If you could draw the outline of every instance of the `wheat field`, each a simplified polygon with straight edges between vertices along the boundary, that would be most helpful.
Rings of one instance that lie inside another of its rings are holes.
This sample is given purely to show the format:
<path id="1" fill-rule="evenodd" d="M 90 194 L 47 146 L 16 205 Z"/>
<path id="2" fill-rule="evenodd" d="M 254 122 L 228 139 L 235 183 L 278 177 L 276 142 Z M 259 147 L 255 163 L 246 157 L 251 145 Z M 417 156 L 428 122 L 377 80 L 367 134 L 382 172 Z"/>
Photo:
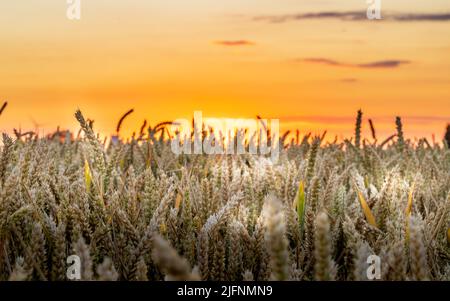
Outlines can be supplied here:
<path id="1" fill-rule="evenodd" d="M 67 280 L 67 257 L 75 254 L 81 259 L 81 280 L 122 280 L 129 281 L 188 280 L 247 281 L 284 280 L 367 280 L 368 257 L 375 254 L 380 260 L 380 280 L 450 280 L 450 151 L 447 144 L 431 144 L 425 139 L 414 142 L 403 137 L 401 118 L 396 120 L 397 134 L 378 144 L 372 122 L 373 138 L 361 138 L 361 112 L 357 118 L 354 138 L 340 142 L 326 142 L 323 138 L 306 135 L 301 139 L 280 142 L 284 145 L 277 164 L 265 157 L 248 155 L 174 155 L 170 148 L 170 138 L 164 135 L 165 124 L 142 129 L 140 134 L 127 141 L 101 142 L 90 124 L 78 110 L 76 116 L 83 131 L 75 138 L 58 133 L 45 137 L 17 133 L 14 139 L 4 133 L 0 164 L 0 280 L 23 280 L 54 281 Z"/>

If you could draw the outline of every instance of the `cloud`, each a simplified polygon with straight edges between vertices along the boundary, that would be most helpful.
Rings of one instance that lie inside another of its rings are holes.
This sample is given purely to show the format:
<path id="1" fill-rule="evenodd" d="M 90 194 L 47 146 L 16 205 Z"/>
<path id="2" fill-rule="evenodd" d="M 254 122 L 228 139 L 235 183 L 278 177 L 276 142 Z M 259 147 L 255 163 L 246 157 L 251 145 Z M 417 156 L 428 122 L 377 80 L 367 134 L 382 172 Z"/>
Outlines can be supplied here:
<path id="1" fill-rule="evenodd" d="M 216 41 L 215 44 L 225 46 L 232 46 L 230 47 L 237 46 L 250 46 L 254 45 L 254 43 L 250 41 L 246 40 L 224 40 L 220 41 Z"/>
<path id="2" fill-rule="evenodd" d="M 296 21 L 312 19 L 333 19 L 348 20 L 353 21 L 366 19 L 367 17 L 365 12 L 321 12 L 317 13 L 308 13 L 298 14 L 276 15 L 269 15 L 253 17 L 255 21 L 264 21 L 272 23 L 283 23 L 291 21 Z"/>
<path id="3" fill-rule="evenodd" d="M 334 60 L 323 58 L 307 58 L 303 59 L 299 59 L 295 61 L 313 63 L 329 65 L 334 66 L 342 66 L 344 65 Z"/>
<path id="4" fill-rule="evenodd" d="M 345 83 L 354 83 L 358 82 L 358 79 L 354 78 L 343 78 L 339 80 L 340 82 Z"/>
<path id="5" fill-rule="evenodd" d="M 392 18 L 397 21 L 450 21 L 450 13 L 444 13 L 442 14 L 401 14 L 393 15 Z"/>
<path id="6" fill-rule="evenodd" d="M 321 19 L 334 19 L 344 21 L 361 21 L 368 20 L 366 11 L 352 11 L 344 12 L 330 11 L 328 12 L 305 13 L 297 14 L 273 15 L 265 15 L 253 17 L 253 21 L 259 21 L 273 23 L 282 23 L 294 21 Z M 450 13 L 441 13 L 419 14 L 393 13 L 382 14 L 382 21 L 414 22 L 421 21 L 430 21 L 441 22 L 450 21 Z"/>
<path id="7" fill-rule="evenodd" d="M 356 64 L 346 63 L 339 62 L 331 59 L 323 58 L 305 58 L 303 59 L 296 59 L 295 62 L 304 62 L 308 63 L 328 65 L 328 66 L 343 67 L 362 68 L 366 69 L 387 68 L 396 68 L 402 65 L 411 63 L 410 61 L 404 60 L 387 60 L 377 61 L 365 63 L 360 63 Z"/>
<path id="8" fill-rule="evenodd" d="M 368 63 L 355 65 L 358 67 L 363 68 L 395 68 L 400 66 L 401 65 L 410 63 L 410 61 L 402 60 L 386 60 L 384 61 L 379 61 Z"/>

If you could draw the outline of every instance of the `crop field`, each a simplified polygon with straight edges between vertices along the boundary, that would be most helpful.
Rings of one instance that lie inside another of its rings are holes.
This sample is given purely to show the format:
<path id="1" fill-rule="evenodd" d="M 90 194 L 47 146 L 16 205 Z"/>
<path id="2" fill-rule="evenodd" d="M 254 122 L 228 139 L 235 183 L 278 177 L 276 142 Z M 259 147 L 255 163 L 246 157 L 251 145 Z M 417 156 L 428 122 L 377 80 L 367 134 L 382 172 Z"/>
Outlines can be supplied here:
<path id="1" fill-rule="evenodd" d="M 171 137 L 166 134 L 167 124 L 163 123 L 154 127 L 144 125 L 139 134 L 127 140 L 113 139 L 109 143 L 99 140 L 91 123 L 77 110 L 76 117 L 82 129 L 78 136 L 60 132 L 44 137 L 37 137 L 31 133 L 16 133 L 15 137 L 3 134 L 0 164 L 0 280 L 20 280 L 53 281 L 68 280 L 69 259 L 73 254 L 79 257 L 81 280 L 157 281 L 162 280 L 258 280 L 293 280 L 308 281 L 341 280 L 347 281 L 372 279 L 391 280 L 450 280 L 450 151 L 446 142 L 433 143 L 423 139 L 413 141 L 404 137 L 400 117 L 393 124 L 394 135 L 378 143 L 374 129 L 372 138 L 361 137 L 361 112 L 357 116 L 354 136 L 342 141 L 329 142 L 322 137 L 303 135 L 290 141 L 283 134 L 279 159 L 275 164 L 268 156 L 250 155 L 175 155 L 171 150 Z"/>

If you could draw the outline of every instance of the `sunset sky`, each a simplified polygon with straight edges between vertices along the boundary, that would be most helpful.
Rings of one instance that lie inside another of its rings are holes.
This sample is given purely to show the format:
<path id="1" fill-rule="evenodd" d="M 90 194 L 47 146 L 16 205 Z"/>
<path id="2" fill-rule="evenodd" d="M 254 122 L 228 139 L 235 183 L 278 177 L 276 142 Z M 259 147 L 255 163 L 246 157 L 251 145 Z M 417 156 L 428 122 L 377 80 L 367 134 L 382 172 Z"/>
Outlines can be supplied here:
<path id="1" fill-rule="evenodd" d="M 124 123 L 124 135 L 138 130 L 145 118 L 152 124 L 160 121 L 191 117 L 195 111 L 202 110 L 204 116 L 254 118 L 257 114 L 267 118 L 280 118 L 282 129 L 300 128 L 301 132 L 329 130 L 331 134 L 348 135 L 352 132 L 356 111 L 361 108 L 367 117 L 372 118 L 380 135 L 387 135 L 395 131 L 394 117 L 403 115 L 406 133 L 410 137 L 435 134 L 440 140 L 450 119 L 450 2 L 446 0 L 382 0 L 382 14 L 385 20 L 373 21 L 365 19 L 367 6 L 364 0 L 82 0 L 82 17 L 78 22 L 66 19 L 66 0 L 28 0 L 24 1 L 0 1 L 0 102 L 8 101 L 9 105 L 0 118 L 0 129 L 10 132 L 13 128 L 34 129 L 47 133 L 59 126 L 74 130 L 78 127 L 73 115 L 78 107 L 86 116 L 95 120 L 95 129 L 106 135 L 112 134 L 119 116 L 132 107 L 137 111 Z"/>

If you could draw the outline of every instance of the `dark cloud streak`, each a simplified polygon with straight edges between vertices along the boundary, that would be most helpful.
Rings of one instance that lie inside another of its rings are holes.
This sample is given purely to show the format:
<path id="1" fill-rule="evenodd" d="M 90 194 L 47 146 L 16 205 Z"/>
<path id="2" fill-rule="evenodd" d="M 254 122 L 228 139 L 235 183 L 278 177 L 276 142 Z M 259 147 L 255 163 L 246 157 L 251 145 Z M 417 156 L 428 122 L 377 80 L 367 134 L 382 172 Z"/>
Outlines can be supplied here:
<path id="1" fill-rule="evenodd" d="M 304 59 L 297 59 L 296 61 L 300 62 L 304 62 L 322 64 L 334 66 L 345 66 L 345 64 L 340 63 L 334 60 L 323 58 L 306 58 Z"/>
<path id="2" fill-rule="evenodd" d="M 295 62 L 303 62 L 317 64 L 321 64 L 330 66 L 341 67 L 364 68 L 370 69 L 383 68 L 396 68 L 402 65 L 406 64 L 410 64 L 412 62 L 405 60 L 386 60 L 355 64 L 345 63 L 339 62 L 331 59 L 323 58 L 305 58 L 303 59 L 296 59 Z"/>
<path id="3" fill-rule="evenodd" d="M 354 21 L 359 20 L 363 20 L 367 18 L 365 12 L 320 12 L 318 13 L 291 14 L 289 15 L 274 15 L 260 16 L 254 17 L 254 21 L 264 21 L 272 23 L 283 23 L 291 21 L 296 21 L 312 19 L 336 19 Z"/>
<path id="4" fill-rule="evenodd" d="M 403 14 L 393 15 L 392 18 L 397 21 L 450 21 L 450 13 L 444 13 L 442 14 Z"/>
<path id="5" fill-rule="evenodd" d="M 307 13 L 299 14 L 273 15 L 257 16 L 252 19 L 255 21 L 259 21 L 273 23 L 284 23 L 292 21 L 323 19 L 335 19 L 345 21 L 362 21 L 366 20 L 369 21 L 367 17 L 366 11 L 359 11 L 337 12 L 330 11 L 328 12 Z M 419 14 L 391 13 L 382 14 L 383 19 L 377 21 L 388 21 L 409 22 L 428 21 L 441 22 L 450 21 L 450 13 L 441 13 Z"/>
<path id="6" fill-rule="evenodd" d="M 344 83 L 348 83 L 350 84 L 359 82 L 358 81 L 358 79 L 354 78 L 344 78 L 340 79 L 340 82 Z"/>
<path id="7" fill-rule="evenodd" d="M 408 64 L 412 63 L 410 61 L 402 60 L 387 60 L 383 61 L 379 61 L 368 63 L 355 65 L 358 67 L 363 68 L 395 68 L 400 66 L 401 65 Z"/>

